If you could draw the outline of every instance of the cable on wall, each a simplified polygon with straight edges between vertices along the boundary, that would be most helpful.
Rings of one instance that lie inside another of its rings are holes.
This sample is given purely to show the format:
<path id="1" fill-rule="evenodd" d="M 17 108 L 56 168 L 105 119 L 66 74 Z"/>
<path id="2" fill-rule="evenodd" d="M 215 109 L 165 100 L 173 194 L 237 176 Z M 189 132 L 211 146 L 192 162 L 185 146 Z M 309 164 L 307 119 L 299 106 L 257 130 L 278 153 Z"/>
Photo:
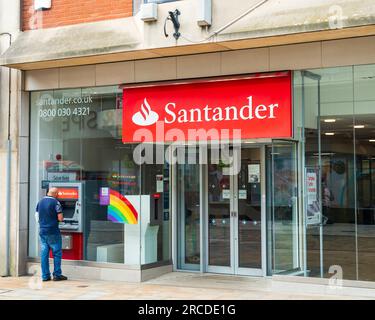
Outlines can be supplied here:
<path id="1" fill-rule="evenodd" d="M 227 29 L 231 26 L 239 21 L 262 5 L 269 1 L 270 0 L 263 0 L 251 7 L 239 16 L 228 23 L 222 27 L 213 32 L 207 37 L 201 40 L 194 41 L 182 35 L 180 35 L 183 39 L 189 42 L 197 44 L 202 43 L 211 39 L 218 35 L 222 32 Z"/>

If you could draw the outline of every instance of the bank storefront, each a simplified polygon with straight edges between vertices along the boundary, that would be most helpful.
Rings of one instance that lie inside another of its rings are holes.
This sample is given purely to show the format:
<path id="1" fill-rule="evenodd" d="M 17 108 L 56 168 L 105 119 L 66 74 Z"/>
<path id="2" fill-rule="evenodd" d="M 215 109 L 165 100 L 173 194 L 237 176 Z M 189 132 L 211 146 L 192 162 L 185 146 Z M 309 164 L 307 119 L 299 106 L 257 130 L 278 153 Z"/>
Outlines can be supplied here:
<path id="1" fill-rule="evenodd" d="M 60 188 L 59 198 L 64 207 L 65 220 L 62 226 L 65 265 L 123 268 L 127 270 L 167 267 L 174 270 L 256 276 L 288 275 L 329 278 L 335 273 L 342 275 L 344 279 L 374 281 L 375 245 L 375 170 L 375 65 L 355 66 L 198 79 L 176 82 L 165 82 L 41 91 L 30 92 L 30 151 L 29 254 L 30 262 L 39 255 L 38 232 L 34 217 L 35 205 L 51 185 Z"/>

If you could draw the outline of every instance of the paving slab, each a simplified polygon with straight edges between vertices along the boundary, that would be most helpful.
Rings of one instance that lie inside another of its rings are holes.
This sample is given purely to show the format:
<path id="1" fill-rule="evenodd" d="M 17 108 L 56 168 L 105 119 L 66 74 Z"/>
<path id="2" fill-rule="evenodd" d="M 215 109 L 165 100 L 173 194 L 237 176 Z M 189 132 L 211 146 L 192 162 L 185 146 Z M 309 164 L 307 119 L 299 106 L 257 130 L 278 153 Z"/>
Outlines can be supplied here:
<path id="1" fill-rule="evenodd" d="M 108 281 L 98 281 L 74 279 L 62 282 L 42 282 L 36 277 L 0 278 L 0 300 L 98 300 L 174 300 L 178 299 L 187 300 L 324 300 L 375 299 L 375 289 L 367 288 L 357 288 L 349 287 L 331 288 L 326 285 L 277 281 L 267 278 L 243 277 L 209 274 L 178 272 L 172 272 L 155 279 L 140 283 L 132 283 Z"/>

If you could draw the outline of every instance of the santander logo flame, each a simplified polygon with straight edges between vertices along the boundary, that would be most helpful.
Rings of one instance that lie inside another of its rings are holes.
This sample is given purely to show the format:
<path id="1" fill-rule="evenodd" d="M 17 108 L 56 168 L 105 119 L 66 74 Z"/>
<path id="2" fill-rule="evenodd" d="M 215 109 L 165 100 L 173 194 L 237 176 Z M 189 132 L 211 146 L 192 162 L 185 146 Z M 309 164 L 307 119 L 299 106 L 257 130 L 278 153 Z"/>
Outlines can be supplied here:
<path id="1" fill-rule="evenodd" d="M 156 112 L 152 111 L 152 110 L 146 98 L 144 98 L 144 101 L 141 106 L 141 110 L 133 115 L 132 120 L 136 125 L 143 126 L 148 126 L 154 124 L 158 121 L 159 117 L 159 116 Z"/>

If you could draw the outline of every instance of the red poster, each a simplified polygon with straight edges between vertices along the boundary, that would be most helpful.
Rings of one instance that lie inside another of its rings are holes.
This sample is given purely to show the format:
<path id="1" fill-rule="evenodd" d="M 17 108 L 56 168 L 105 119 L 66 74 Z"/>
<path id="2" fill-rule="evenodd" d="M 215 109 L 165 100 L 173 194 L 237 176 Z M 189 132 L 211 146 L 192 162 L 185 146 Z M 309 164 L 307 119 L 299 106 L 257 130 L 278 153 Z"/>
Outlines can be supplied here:
<path id="1" fill-rule="evenodd" d="M 207 140 L 216 140 L 215 137 L 221 139 L 237 139 L 239 133 L 241 139 L 267 138 L 290 138 L 292 134 L 292 120 L 291 77 L 290 72 L 279 72 L 281 73 L 270 74 L 238 79 L 215 80 L 211 81 L 123 88 L 123 142 L 127 143 L 144 141 L 149 142 Z"/>

